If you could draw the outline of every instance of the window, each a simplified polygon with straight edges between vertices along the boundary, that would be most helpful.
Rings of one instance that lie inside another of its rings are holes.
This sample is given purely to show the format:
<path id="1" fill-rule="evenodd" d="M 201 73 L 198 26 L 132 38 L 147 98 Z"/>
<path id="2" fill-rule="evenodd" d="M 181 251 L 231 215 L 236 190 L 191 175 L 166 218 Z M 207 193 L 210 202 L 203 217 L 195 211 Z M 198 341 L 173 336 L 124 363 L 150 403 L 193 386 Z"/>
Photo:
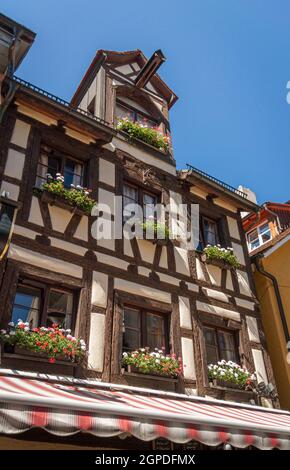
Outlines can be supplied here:
<path id="1" fill-rule="evenodd" d="M 262 225 L 258 227 L 247 235 L 249 251 L 252 251 L 268 241 L 272 238 L 270 229 L 268 221 Z"/>
<path id="2" fill-rule="evenodd" d="M 128 184 L 123 184 L 123 221 L 126 222 L 130 217 L 134 216 L 134 212 L 131 207 L 127 207 L 132 204 L 138 204 L 142 208 L 143 212 L 143 216 L 144 220 L 152 217 L 156 219 L 156 215 L 154 211 L 154 206 L 157 204 L 158 200 L 157 196 L 142 189 L 132 185 Z"/>
<path id="3" fill-rule="evenodd" d="M 157 122 L 151 119 L 144 113 L 140 111 L 130 107 L 130 106 L 122 104 L 119 102 L 117 102 L 116 107 L 116 118 L 118 119 L 127 118 L 131 121 L 140 123 L 147 127 L 151 127 L 152 128 L 157 126 Z"/>
<path id="4" fill-rule="evenodd" d="M 165 314 L 161 314 L 153 312 L 149 312 L 141 309 L 126 307 L 125 306 L 123 314 L 123 351 L 131 351 L 143 347 L 149 347 L 151 350 L 165 348 L 165 351 L 168 352 L 169 346 L 168 323 L 168 316 Z"/>
<path id="5" fill-rule="evenodd" d="M 220 239 L 218 227 L 218 223 L 215 221 L 204 216 L 201 216 L 200 221 L 200 243 L 198 249 L 202 250 L 202 249 L 208 245 L 216 245 L 220 243 Z"/>
<path id="6" fill-rule="evenodd" d="M 31 327 L 45 326 L 50 327 L 54 323 L 58 324 L 65 328 L 72 328 L 75 299 L 75 295 L 73 291 L 65 290 L 52 287 L 31 281 L 30 283 L 24 282 L 19 282 L 14 300 L 11 320 L 15 323 L 20 319 L 25 322 L 29 322 Z"/>
<path id="7" fill-rule="evenodd" d="M 226 330 L 208 327 L 204 327 L 204 336 L 206 349 L 207 363 L 209 364 L 213 363 L 214 364 L 223 359 L 227 361 L 239 362 L 239 356 L 237 346 L 237 340 L 235 332 L 230 331 Z"/>
<path id="8" fill-rule="evenodd" d="M 69 188 L 73 183 L 76 187 L 78 185 L 83 186 L 83 180 L 84 166 L 82 162 L 80 162 L 69 156 L 60 154 L 60 153 L 54 151 L 48 147 L 42 145 L 37 170 L 36 187 L 41 188 L 43 184 L 47 182 L 47 174 L 50 174 L 54 179 L 57 173 L 61 173 L 64 177 L 64 183 L 65 187 Z"/>

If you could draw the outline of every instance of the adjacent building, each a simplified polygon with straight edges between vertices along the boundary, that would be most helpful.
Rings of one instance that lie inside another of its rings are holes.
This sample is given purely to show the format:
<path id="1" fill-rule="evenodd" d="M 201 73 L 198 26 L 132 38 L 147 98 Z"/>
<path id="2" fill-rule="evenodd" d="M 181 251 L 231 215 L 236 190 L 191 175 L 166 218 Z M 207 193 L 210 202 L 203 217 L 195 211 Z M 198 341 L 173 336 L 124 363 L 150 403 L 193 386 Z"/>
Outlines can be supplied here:
<path id="1" fill-rule="evenodd" d="M 289 363 L 290 339 L 289 331 L 290 325 L 290 285 L 289 281 L 290 277 L 290 202 L 282 203 L 265 202 L 258 213 L 249 213 L 243 220 L 243 226 L 246 234 L 249 252 L 254 269 L 254 278 L 261 307 L 262 319 L 268 345 L 281 405 L 284 409 L 290 409 L 290 367 Z"/>
<path id="2" fill-rule="evenodd" d="M 208 364 L 228 359 L 256 372 L 258 383 L 275 385 L 264 334 L 240 212 L 258 213 L 259 207 L 248 199 L 246 194 L 189 165 L 185 170 L 177 171 L 172 146 L 146 142 L 116 126 L 120 119 L 156 130 L 169 141 L 171 134 L 169 112 L 178 97 L 156 72 L 165 59 L 161 51 L 156 51 L 148 61 L 140 50 L 122 52 L 99 50 L 69 103 L 7 72 L 2 79 L 2 118 L 0 136 L 1 247 L 0 326 L 5 330 L 11 321 L 22 320 L 35 328 L 60 323 L 87 342 L 89 354 L 82 363 L 61 360 L 51 363 L 44 357 L 6 348 L 2 349 L 0 377 L 2 447 L 21 448 L 25 439 L 38 448 L 42 446 L 90 446 L 101 448 L 159 448 L 231 444 L 236 447 L 255 446 L 260 448 L 287 447 L 289 414 L 252 405 L 280 406 L 271 396 L 212 382 L 208 379 Z M 54 179 L 61 173 L 64 187 L 79 186 L 90 189 L 90 197 L 103 207 L 102 216 L 114 233 L 117 218 L 115 196 L 122 197 L 126 222 L 126 207 L 132 202 L 144 205 L 162 203 L 176 214 L 179 204 L 198 204 L 200 211 L 200 238 L 198 247 L 191 249 L 178 240 L 120 239 L 94 239 L 94 226 L 101 214 L 90 215 L 88 211 L 44 189 L 48 174 Z M 181 358 L 185 366 L 183 375 L 174 378 L 123 370 L 122 353 L 147 346 L 164 350 Z M 238 261 L 237 269 L 205 259 L 204 249 L 207 245 L 231 248 Z M 18 432 L 39 427 L 52 433 L 29 431 L 23 438 Z M 1 28 L 7 31 L 11 20 L 1 17 Z M 89 437 L 69 437 L 80 431 Z M 274 419 L 275 425 L 269 428 L 269 421 Z M 55 434 L 67 436 L 66 442 Z"/>

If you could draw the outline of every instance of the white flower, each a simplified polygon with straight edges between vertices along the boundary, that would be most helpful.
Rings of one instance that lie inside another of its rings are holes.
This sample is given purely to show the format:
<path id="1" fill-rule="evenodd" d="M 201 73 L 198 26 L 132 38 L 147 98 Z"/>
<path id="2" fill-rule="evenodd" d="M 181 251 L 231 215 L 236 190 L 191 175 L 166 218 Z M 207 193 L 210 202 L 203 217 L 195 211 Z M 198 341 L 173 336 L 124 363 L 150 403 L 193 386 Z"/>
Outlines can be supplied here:
<path id="1" fill-rule="evenodd" d="M 67 329 L 66 332 L 70 334 L 71 333 L 71 329 Z"/>
<path id="2" fill-rule="evenodd" d="M 238 374 L 236 373 L 233 375 L 237 378 L 238 378 Z"/>
<path id="3" fill-rule="evenodd" d="M 67 335 L 67 339 L 72 340 L 73 337 L 69 334 Z"/>
<path id="4" fill-rule="evenodd" d="M 14 322 L 12 321 L 8 323 L 8 326 L 13 327 L 14 327 Z"/>
<path id="5" fill-rule="evenodd" d="M 24 329 L 24 331 L 29 331 L 30 329 L 27 325 Z"/>
<path id="6" fill-rule="evenodd" d="M 127 357 L 128 355 L 128 353 L 127 352 L 123 352 L 123 357 Z"/>
<path id="7" fill-rule="evenodd" d="M 81 348 L 81 350 L 85 351 L 86 350 L 86 346 L 82 345 Z"/>
<path id="8" fill-rule="evenodd" d="M 16 334 L 15 331 L 10 331 L 9 335 L 12 336 L 14 336 Z"/>
<path id="9" fill-rule="evenodd" d="M 71 188 L 75 188 L 75 185 L 73 184 L 70 185 Z"/>
<path id="10" fill-rule="evenodd" d="M 141 352 L 145 352 L 145 348 L 141 348 L 140 350 Z"/>
<path id="11" fill-rule="evenodd" d="M 6 336 L 7 331 L 3 329 L 1 329 L 1 334 L 5 334 Z"/>
<path id="12" fill-rule="evenodd" d="M 159 359 L 158 359 L 156 359 L 156 363 L 158 363 L 159 365 L 160 361 Z"/>

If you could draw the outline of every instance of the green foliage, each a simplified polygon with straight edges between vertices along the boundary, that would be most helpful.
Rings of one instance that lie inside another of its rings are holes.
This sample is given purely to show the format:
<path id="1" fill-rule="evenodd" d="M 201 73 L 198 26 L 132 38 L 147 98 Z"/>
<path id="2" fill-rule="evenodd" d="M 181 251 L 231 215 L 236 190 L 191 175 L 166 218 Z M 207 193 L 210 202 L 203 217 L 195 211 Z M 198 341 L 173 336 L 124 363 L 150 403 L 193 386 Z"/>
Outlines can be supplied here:
<path id="1" fill-rule="evenodd" d="M 124 366 L 129 365 L 134 367 L 140 372 L 146 374 L 154 374 L 171 377 L 177 377 L 183 374 L 183 366 L 180 358 L 176 358 L 176 354 L 169 355 L 165 355 L 163 350 L 159 350 L 156 348 L 154 352 L 150 352 L 149 348 L 142 348 L 140 349 L 129 353 L 125 352 L 123 354 L 122 365 Z"/>
<path id="2" fill-rule="evenodd" d="M 86 214 L 90 215 L 95 202 L 89 195 L 89 191 L 79 186 L 77 187 L 72 186 L 70 189 L 64 188 L 63 176 L 57 176 L 56 180 L 49 177 L 47 183 L 43 184 L 43 189 L 54 195 L 59 197 L 63 199 L 70 205 L 82 209 Z"/>
<path id="3" fill-rule="evenodd" d="M 208 377 L 213 380 L 215 379 L 236 384 L 243 388 L 247 386 L 252 384 L 253 379 L 250 373 L 246 368 L 239 365 L 231 361 L 220 360 L 217 364 L 210 364 L 208 367 Z"/>
<path id="4" fill-rule="evenodd" d="M 2 343 L 20 347 L 27 350 L 46 355 L 50 358 L 50 362 L 54 363 L 57 356 L 63 356 L 72 360 L 76 360 L 80 361 L 84 358 L 86 351 L 85 343 L 82 339 L 78 339 L 70 335 L 70 330 L 61 329 L 58 325 L 54 325 L 48 328 L 44 327 L 30 329 L 29 324 L 19 320 L 15 328 L 13 323 L 10 323 L 8 330 L 0 330 L 0 340 Z"/>
<path id="5" fill-rule="evenodd" d="M 127 117 L 119 120 L 117 127 L 117 129 L 126 132 L 130 137 L 139 139 L 155 147 L 160 150 L 164 151 L 166 154 L 169 150 L 170 146 L 170 140 L 169 136 L 163 135 L 161 132 L 154 128 L 147 127 L 141 123 L 130 121 Z"/>
<path id="6" fill-rule="evenodd" d="M 170 237 L 170 231 L 168 227 L 164 224 L 153 220 L 147 220 L 141 224 L 142 229 L 146 232 L 154 234 L 154 238 L 157 239 L 160 237 L 160 239 L 163 239 L 168 240 Z"/>
<path id="7" fill-rule="evenodd" d="M 224 262 L 230 266 L 234 268 L 238 268 L 239 267 L 239 263 L 237 258 L 234 254 L 232 248 L 227 248 L 229 249 L 222 248 L 218 245 L 214 246 L 208 245 L 204 250 L 204 252 L 208 261 L 215 260 L 220 260 Z"/>

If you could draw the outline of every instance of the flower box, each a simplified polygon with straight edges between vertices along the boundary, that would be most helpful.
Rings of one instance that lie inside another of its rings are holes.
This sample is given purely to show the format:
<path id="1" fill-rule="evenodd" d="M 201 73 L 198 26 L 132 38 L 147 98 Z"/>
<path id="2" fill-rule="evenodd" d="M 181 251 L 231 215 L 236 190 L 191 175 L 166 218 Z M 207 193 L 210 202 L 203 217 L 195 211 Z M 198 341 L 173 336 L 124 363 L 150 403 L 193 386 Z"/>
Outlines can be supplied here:
<path id="1" fill-rule="evenodd" d="M 235 389 L 240 390 L 244 390 L 244 387 L 243 387 L 238 384 L 228 381 L 226 381 L 218 379 L 214 379 L 210 382 L 210 386 L 214 386 L 214 387 L 218 386 L 218 387 Z"/>
<path id="2" fill-rule="evenodd" d="M 240 265 L 237 258 L 233 252 L 233 248 L 226 248 L 228 249 L 223 248 L 219 245 L 211 246 L 213 245 L 207 245 L 204 249 L 201 256 L 201 260 L 209 264 L 215 265 L 222 268 L 229 269 L 237 269 Z"/>
<path id="3" fill-rule="evenodd" d="M 43 202 L 48 204 L 52 206 L 56 206 L 63 209 L 67 210 L 75 214 L 81 215 L 85 215 L 86 213 L 85 211 L 76 206 L 74 206 L 68 203 L 65 199 L 50 192 L 46 190 L 45 190 L 41 192 L 40 199 Z"/>
<path id="4" fill-rule="evenodd" d="M 176 354 L 166 355 L 163 350 L 159 350 L 156 348 L 154 352 L 147 348 L 141 348 L 135 351 L 134 352 L 123 352 L 122 367 L 130 373 L 133 371 L 138 374 L 151 375 L 169 378 L 176 378 L 183 374 L 183 366 L 180 358 L 176 358 Z"/>
<path id="5" fill-rule="evenodd" d="M 117 129 L 125 134 L 129 139 L 133 139 L 142 143 L 144 143 L 155 149 L 165 154 L 169 154 L 170 142 L 170 137 L 162 133 L 159 129 L 155 129 L 147 126 L 141 123 L 131 121 L 127 118 L 123 118 L 119 120 L 117 125 Z"/>
<path id="6" fill-rule="evenodd" d="M 126 373 L 125 372 L 129 374 L 140 374 L 148 376 L 152 376 L 161 378 L 172 379 L 176 380 L 177 378 L 177 374 L 176 376 L 172 376 L 167 374 L 163 374 L 159 372 L 151 371 L 146 372 L 141 370 L 137 367 L 132 365 L 127 365 L 127 366 L 122 368 L 122 374 Z"/>
<path id="7" fill-rule="evenodd" d="M 13 322 L 9 323 L 7 330 L 0 330 L 0 340 L 1 346 L 6 353 L 32 357 L 45 358 L 51 363 L 54 363 L 56 360 L 68 362 L 81 362 L 84 358 L 86 354 L 86 346 L 84 340 L 75 338 L 71 335 L 71 331 L 60 328 L 57 324 L 50 327 L 29 328 L 29 323 L 19 320 L 16 327 Z"/>

